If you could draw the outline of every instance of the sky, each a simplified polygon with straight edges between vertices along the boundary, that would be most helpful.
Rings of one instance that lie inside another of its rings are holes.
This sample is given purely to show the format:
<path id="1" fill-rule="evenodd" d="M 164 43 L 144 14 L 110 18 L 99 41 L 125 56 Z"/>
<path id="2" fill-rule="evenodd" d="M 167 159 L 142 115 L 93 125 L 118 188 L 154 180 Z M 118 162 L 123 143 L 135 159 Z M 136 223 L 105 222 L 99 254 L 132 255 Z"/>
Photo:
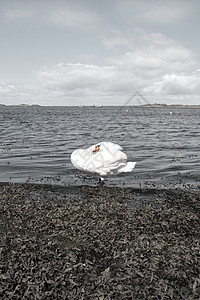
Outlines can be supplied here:
<path id="1" fill-rule="evenodd" d="M 200 104 L 200 41 L 199 37 L 200 19 L 200 0 L 53 0 L 0 0 L 0 104 L 11 105 L 15 104 L 64 105 L 123 105 L 130 99 L 130 104 L 136 105 L 143 102 L 150 103 L 183 104 Z"/>

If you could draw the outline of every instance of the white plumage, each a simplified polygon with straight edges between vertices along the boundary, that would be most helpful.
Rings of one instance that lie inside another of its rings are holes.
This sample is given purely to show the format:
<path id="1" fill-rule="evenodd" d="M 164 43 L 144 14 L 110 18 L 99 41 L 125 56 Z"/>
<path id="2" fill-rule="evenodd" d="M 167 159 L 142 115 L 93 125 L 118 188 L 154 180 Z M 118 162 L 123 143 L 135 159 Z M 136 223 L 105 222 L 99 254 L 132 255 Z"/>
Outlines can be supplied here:
<path id="1" fill-rule="evenodd" d="M 101 178 L 102 180 L 107 177 L 112 175 L 116 175 L 125 172 L 131 172 L 135 166 L 136 162 L 127 162 L 127 155 L 122 151 L 122 147 L 120 145 L 109 142 L 100 142 L 100 143 L 93 145 L 86 149 L 78 149 L 74 151 L 71 155 L 71 162 L 76 168 L 80 170 Z"/>

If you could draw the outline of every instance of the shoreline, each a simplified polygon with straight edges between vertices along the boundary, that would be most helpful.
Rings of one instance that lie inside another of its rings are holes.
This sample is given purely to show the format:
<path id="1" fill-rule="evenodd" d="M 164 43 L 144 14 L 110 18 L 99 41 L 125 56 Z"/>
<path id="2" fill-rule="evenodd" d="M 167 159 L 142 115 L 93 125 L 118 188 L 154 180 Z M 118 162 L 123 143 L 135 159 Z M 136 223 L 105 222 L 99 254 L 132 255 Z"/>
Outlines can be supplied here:
<path id="1" fill-rule="evenodd" d="M 124 105 L 114 105 L 110 106 L 104 105 L 88 105 L 64 106 L 59 106 L 47 105 L 47 106 L 36 104 L 12 104 L 8 105 L 4 104 L 0 104 L 0 107 L 20 107 L 29 108 L 34 107 L 32 108 L 53 107 L 70 107 L 85 108 L 89 107 L 96 108 L 117 107 L 124 107 L 143 108 L 176 108 L 174 109 L 181 108 L 179 109 L 183 108 L 187 109 L 188 108 L 200 108 L 200 105 L 196 104 L 191 105 L 179 104 L 162 104 L 156 103 L 152 104 L 148 103 L 150 104 L 136 105 L 128 105 L 130 104 Z"/>
<path id="2" fill-rule="evenodd" d="M 2 237 L 0 246 L 1 256 L 0 274 L 1 282 L 0 295 L 2 299 L 19 299 L 23 298 L 32 299 L 88 299 L 150 299 L 198 299 L 200 292 L 199 268 L 198 261 L 200 253 L 199 238 L 200 194 L 185 192 L 167 194 L 162 191 L 155 191 L 147 198 L 148 191 L 144 191 L 130 188 L 123 188 L 100 186 L 87 186 L 69 187 L 47 186 L 30 184 L 0 183 L 0 212 L 1 216 L 0 231 Z"/>

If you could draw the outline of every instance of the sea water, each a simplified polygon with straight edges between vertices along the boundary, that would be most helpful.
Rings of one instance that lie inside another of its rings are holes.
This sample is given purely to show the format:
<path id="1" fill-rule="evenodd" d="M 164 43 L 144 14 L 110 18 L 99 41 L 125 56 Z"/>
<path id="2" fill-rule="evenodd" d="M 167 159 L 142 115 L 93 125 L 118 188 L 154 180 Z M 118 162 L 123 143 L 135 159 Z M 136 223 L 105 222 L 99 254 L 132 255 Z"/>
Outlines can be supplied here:
<path id="1" fill-rule="evenodd" d="M 97 179 L 78 170 L 71 164 L 70 155 L 75 149 L 88 147 L 93 144 L 98 144 L 102 141 L 109 141 L 121 145 L 128 158 L 128 161 L 137 161 L 136 166 L 132 173 L 122 174 L 106 179 L 106 185 L 140 187 L 163 189 L 183 189 L 198 190 L 200 181 L 200 108 L 175 108 L 165 107 L 155 108 L 125 106 L 117 107 L 78 107 L 0 106 L 0 182 L 24 182 L 73 186 L 82 184 L 91 185 L 97 184 Z"/>

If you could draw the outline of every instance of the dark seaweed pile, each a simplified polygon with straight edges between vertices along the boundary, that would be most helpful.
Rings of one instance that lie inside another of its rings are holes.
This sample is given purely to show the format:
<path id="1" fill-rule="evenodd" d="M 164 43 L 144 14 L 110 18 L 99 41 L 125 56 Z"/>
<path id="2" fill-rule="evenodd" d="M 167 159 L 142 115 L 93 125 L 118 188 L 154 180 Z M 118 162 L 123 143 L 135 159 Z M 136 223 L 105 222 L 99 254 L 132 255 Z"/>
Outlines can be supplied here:
<path id="1" fill-rule="evenodd" d="M 200 256 L 199 235 L 200 231 L 199 212 L 199 194 L 154 192 L 150 194 L 146 191 L 122 188 L 100 186 L 96 187 L 81 186 L 77 188 L 77 196 L 70 197 L 68 188 L 43 187 L 35 185 L 5 184 L 1 183 L 0 188 L 0 232 L 1 236 L 0 249 L 0 299 L 100 299 L 110 299 L 200 299 L 200 269 L 199 260 Z"/>

